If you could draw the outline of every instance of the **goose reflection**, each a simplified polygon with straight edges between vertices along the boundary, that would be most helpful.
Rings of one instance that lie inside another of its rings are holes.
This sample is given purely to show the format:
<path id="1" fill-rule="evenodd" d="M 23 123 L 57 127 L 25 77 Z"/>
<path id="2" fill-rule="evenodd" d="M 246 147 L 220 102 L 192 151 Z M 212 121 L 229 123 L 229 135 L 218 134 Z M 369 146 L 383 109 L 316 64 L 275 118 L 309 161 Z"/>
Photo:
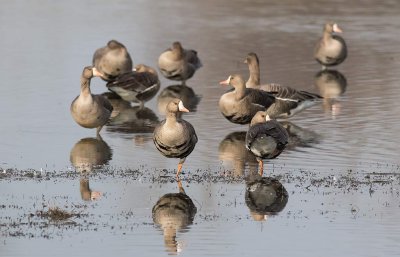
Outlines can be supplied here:
<path id="1" fill-rule="evenodd" d="M 331 112 L 334 117 L 340 113 L 341 106 L 337 99 L 342 95 L 343 95 L 346 89 L 347 85 L 347 80 L 343 74 L 336 70 L 322 70 L 315 75 L 315 85 L 320 92 L 320 93 L 324 98 L 323 106 L 325 111 Z"/>
<path id="2" fill-rule="evenodd" d="M 148 138 L 144 135 L 135 135 L 135 141 L 137 144 L 141 144 L 149 140 L 153 137 L 149 134 L 153 132 L 155 126 L 158 124 L 159 120 L 157 116 L 151 109 L 144 106 L 132 106 L 130 102 L 125 101 L 118 96 L 112 93 L 106 93 L 102 95 L 104 95 L 108 98 L 114 109 L 111 115 L 111 119 L 106 127 L 107 131 L 112 132 L 128 135 L 139 133 L 149 133 Z"/>
<path id="3" fill-rule="evenodd" d="M 309 147 L 313 144 L 315 144 L 319 143 L 320 137 L 320 135 L 313 131 L 299 126 L 289 121 L 280 121 L 280 123 L 287 131 L 289 135 L 289 139 L 288 144 L 286 147 L 286 150 L 292 150 L 296 148 L 297 147 Z"/>
<path id="4" fill-rule="evenodd" d="M 246 164 L 248 165 L 250 170 L 253 171 L 257 170 L 258 163 L 255 156 L 248 150 L 245 146 L 246 131 L 236 131 L 238 132 L 233 132 L 229 134 L 220 142 L 219 147 L 219 159 L 224 162 L 227 162 L 233 165 L 233 176 L 242 176 L 245 170 Z"/>
<path id="5" fill-rule="evenodd" d="M 176 234 L 186 228 L 193 223 L 194 217 L 197 211 L 197 209 L 190 197 L 186 195 L 180 180 L 178 183 L 179 193 L 170 193 L 166 194 L 160 198 L 154 206 L 152 210 L 152 214 L 153 220 L 163 230 L 165 247 L 168 252 L 172 254 L 175 254 L 182 251 L 183 243 L 176 240 Z"/>
<path id="6" fill-rule="evenodd" d="M 87 201 L 99 200 L 102 195 L 103 194 L 99 191 L 94 191 L 90 188 L 89 183 L 89 179 L 85 178 L 81 178 L 80 181 L 80 191 L 82 200 Z"/>
<path id="7" fill-rule="evenodd" d="M 163 89 L 158 96 L 157 100 L 158 102 L 158 107 L 159 113 L 164 114 L 165 114 L 166 107 L 168 103 L 172 100 L 176 98 L 182 100 L 184 106 L 192 112 L 195 111 L 201 99 L 201 97 L 195 94 L 194 90 L 190 87 L 185 85 L 177 84 L 179 85 L 171 85 Z"/>
<path id="8" fill-rule="evenodd" d="M 80 140 L 75 144 L 70 153 L 70 160 L 71 164 L 75 167 L 75 169 L 81 172 L 90 172 L 107 164 L 111 160 L 112 156 L 112 151 L 105 141 L 104 142 L 100 136 L 96 138 L 84 138 Z M 80 191 L 82 200 L 87 201 L 100 199 L 102 192 L 92 190 L 89 186 L 89 179 L 85 178 L 80 178 Z"/>
<path id="9" fill-rule="evenodd" d="M 276 215 L 284 209 L 288 201 L 289 197 L 287 191 L 283 185 L 276 179 L 271 177 L 262 177 L 257 173 L 251 173 L 246 179 L 246 184 L 245 201 L 250 211 L 251 215 L 255 221 L 264 221 L 270 216 Z"/>
<path id="10" fill-rule="evenodd" d="M 112 156 L 112 150 L 104 140 L 100 137 L 96 138 L 84 138 L 80 140 L 75 144 L 70 153 L 70 162 L 78 171 L 83 172 L 89 172 L 95 169 L 107 164 L 111 160 Z"/>
<path id="11" fill-rule="evenodd" d="M 219 143 L 219 159 L 225 163 L 233 166 L 233 176 L 243 176 L 247 165 L 250 173 L 257 170 L 258 163 L 255 157 L 245 146 L 246 131 L 237 131 L 229 134 Z M 293 150 L 298 147 L 309 147 L 313 144 L 319 143 L 320 135 L 313 131 L 299 126 L 290 121 L 278 121 L 287 131 L 289 135 L 289 139 L 285 150 Z"/>

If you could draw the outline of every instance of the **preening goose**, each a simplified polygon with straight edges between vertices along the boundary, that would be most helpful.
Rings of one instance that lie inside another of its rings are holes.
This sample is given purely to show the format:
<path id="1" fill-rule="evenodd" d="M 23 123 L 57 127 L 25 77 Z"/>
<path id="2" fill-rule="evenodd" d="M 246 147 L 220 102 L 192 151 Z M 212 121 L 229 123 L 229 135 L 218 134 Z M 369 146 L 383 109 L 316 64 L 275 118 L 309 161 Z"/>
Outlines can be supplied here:
<path id="1" fill-rule="evenodd" d="M 115 40 L 110 40 L 107 45 L 103 47 L 96 50 L 93 56 L 92 64 L 98 71 L 102 73 L 102 79 L 106 81 L 112 81 L 121 74 L 131 71 L 133 66 L 132 60 L 125 46 L 121 43 Z"/>
<path id="2" fill-rule="evenodd" d="M 171 48 L 164 51 L 159 57 L 158 62 L 158 66 L 160 70 L 164 77 L 171 80 L 182 81 L 182 84 L 185 84 L 185 81 L 191 78 L 194 74 L 202 65 L 196 51 L 191 49 L 184 49 L 180 42 L 174 42 Z"/>

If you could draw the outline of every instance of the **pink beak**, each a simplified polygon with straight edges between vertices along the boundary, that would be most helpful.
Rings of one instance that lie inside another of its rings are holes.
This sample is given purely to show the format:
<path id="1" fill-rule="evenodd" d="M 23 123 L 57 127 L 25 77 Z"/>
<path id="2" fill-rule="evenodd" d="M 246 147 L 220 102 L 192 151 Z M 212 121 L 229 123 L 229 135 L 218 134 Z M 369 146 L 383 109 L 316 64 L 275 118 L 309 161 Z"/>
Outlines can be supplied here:
<path id="1" fill-rule="evenodd" d="M 229 85 L 230 79 L 230 77 L 227 77 L 229 78 L 223 81 L 219 82 L 220 85 Z"/>
<path id="2" fill-rule="evenodd" d="M 336 23 L 333 25 L 333 31 L 337 33 L 343 33 L 342 29 L 340 29 Z"/>
<path id="3" fill-rule="evenodd" d="M 184 106 L 182 101 L 180 101 L 178 105 L 178 107 L 179 111 L 184 112 L 189 112 L 189 110 Z"/>

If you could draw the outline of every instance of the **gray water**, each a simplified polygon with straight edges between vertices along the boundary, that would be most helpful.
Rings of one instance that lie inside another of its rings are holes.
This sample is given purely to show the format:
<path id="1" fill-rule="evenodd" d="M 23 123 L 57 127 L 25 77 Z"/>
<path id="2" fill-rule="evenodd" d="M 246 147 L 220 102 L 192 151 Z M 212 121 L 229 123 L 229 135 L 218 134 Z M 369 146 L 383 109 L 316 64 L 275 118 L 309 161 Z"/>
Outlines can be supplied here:
<path id="1" fill-rule="evenodd" d="M 157 97 L 146 103 L 146 119 L 137 119 L 137 106 L 126 107 L 121 115 L 102 131 L 103 142 L 90 145 L 81 151 L 75 151 L 82 139 L 95 137 L 95 131 L 79 127 L 70 116 L 69 105 L 79 92 L 80 75 L 84 66 L 89 65 L 94 51 L 111 39 L 117 39 L 126 45 L 135 63 L 144 63 L 155 67 L 159 54 L 178 39 L 186 47 L 198 50 L 203 66 L 187 84 L 199 100 L 190 106 L 193 111 L 183 117 L 195 127 L 199 142 L 184 164 L 183 185 L 197 208 L 193 223 L 177 236 L 183 256 L 241 256 L 245 255 L 312 256 L 397 256 L 400 252 L 398 227 L 399 187 L 398 132 L 400 127 L 397 114 L 400 109 L 399 95 L 400 31 L 400 4 L 396 1 L 268 1 L 127 1 L 116 1 L 2 1 L 0 11 L 0 77 L 0 106 L 2 113 L 0 132 L 0 166 L 6 173 L 23 173 L 27 170 L 58 175 L 45 179 L 13 176 L 0 179 L 1 204 L 5 205 L 1 219 L 1 256 L 94 255 L 100 256 L 121 255 L 164 256 L 168 254 L 160 228 L 152 220 L 151 209 L 162 195 L 178 191 L 173 176 L 178 160 L 163 158 L 153 145 L 151 130 L 145 125 L 154 124 L 163 119 L 163 100 Z M 218 98 L 227 90 L 217 83 L 235 72 L 248 77 L 247 66 L 242 63 L 247 53 L 254 51 L 260 57 L 262 82 L 273 82 L 332 97 L 288 120 L 293 132 L 290 147 L 277 158 L 267 163 L 265 175 L 279 178 L 289 193 L 289 201 L 280 213 L 262 222 L 254 221 L 244 201 L 245 183 L 242 176 L 253 170 L 256 164 L 253 156 L 244 151 L 239 134 L 248 128 L 224 120 L 218 109 Z M 330 92 L 331 85 L 316 77 L 321 68 L 312 57 L 314 44 L 321 35 L 323 24 L 332 19 L 343 29 L 349 52 L 346 62 L 335 68 L 341 78 Z M 94 224 L 86 229 L 50 227 L 43 231 L 34 226 L 20 228 L 31 232 L 21 236 L 10 236 L 10 223 L 25 220 L 27 214 L 42 208 L 43 203 L 71 207 L 77 204 Z M 96 164 L 106 165 L 90 178 L 92 188 L 102 191 L 103 196 L 95 202 L 82 201 L 79 188 L 79 179 L 74 166 L 81 159 L 96 158 Z M 353 175 L 360 183 L 357 188 L 336 186 L 336 180 Z M 93 79 L 92 91 L 99 94 L 107 91 L 102 80 Z M 375 183 L 367 179 L 374 172 L 382 175 L 386 183 Z M 116 176 L 111 171 L 134 170 L 139 176 L 126 175 Z M 314 178 L 326 180 L 334 184 L 311 186 Z M 161 78 L 161 91 L 177 83 Z M 88 157 L 83 154 L 91 151 L 98 153 Z M 163 182 L 159 181 L 160 176 L 170 178 Z"/>

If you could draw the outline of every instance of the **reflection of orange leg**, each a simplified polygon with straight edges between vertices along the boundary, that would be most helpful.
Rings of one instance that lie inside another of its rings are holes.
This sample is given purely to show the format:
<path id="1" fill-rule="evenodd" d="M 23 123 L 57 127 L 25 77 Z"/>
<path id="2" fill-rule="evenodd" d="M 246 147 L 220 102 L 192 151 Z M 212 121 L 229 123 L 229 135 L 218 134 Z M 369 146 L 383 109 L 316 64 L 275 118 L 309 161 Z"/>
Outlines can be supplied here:
<path id="1" fill-rule="evenodd" d="M 259 175 L 262 176 L 263 176 L 263 162 L 261 158 L 259 161 Z"/>
<path id="2" fill-rule="evenodd" d="M 180 179 L 177 180 L 179 192 L 181 193 L 185 193 L 184 189 L 183 188 L 182 183 Z"/>
<path id="3" fill-rule="evenodd" d="M 182 166 L 185 160 L 185 158 L 180 159 L 180 162 L 178 163 L 178 167 L 176 175 L 177 180 L 179 180 L 179 175 L 181 172 Z"/>

